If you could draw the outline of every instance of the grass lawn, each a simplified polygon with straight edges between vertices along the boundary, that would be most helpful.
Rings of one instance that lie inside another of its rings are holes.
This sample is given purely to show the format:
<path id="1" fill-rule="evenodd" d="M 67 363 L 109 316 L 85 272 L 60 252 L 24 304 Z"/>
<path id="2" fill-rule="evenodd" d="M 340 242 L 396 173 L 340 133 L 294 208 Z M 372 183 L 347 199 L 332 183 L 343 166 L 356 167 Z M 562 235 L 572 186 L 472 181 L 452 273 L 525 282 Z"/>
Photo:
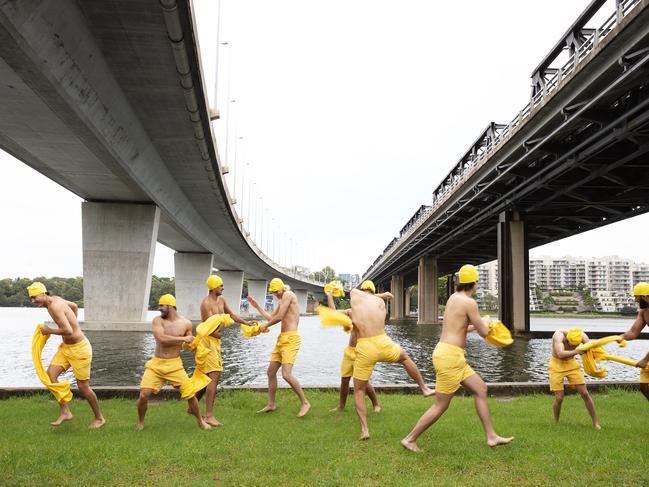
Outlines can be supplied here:
<path id="1" fill-rule="evenodd" d="M 217 416 L 226 426 L 205 433 L 198 429 L 194 419 L 186 414 L 184 401 L 164 401 L 150 404 L 145 431 L 137 434 L 135 401 L 119 399 L 101 401 L 107 424 L 102 430 L 90 431 L 85 427 L 92 418 L 87 404 L 75 398 L 71 406 L 76 419 L 56 429 L 47 424 L 57 416 L 58 406 L 46 395 L 0 401 L 0 485 L 67 486 L 113 485 L 235 485 L 239 486 L 308 485 L 436 485 L 648 485 L 649 467 L 646 444 L 649 437 L 649 405 L 640 393 L 615 391 L 594 396 L 603 431 L 594 431 L 580 396 L 570 395 L 564 401 L 561 425 L 552 424 L 551 397 L 541 395 L 489 400 L 493 419 L 498 433 L 517 437 L 513 444 L 492 450 L 487 447 L 471 398 L 456 397 L 444 417 L 419 439 L 423 455 L 404 451 L 398 443 L 432 401 L 420 396 L 380 394 L 383 412 L 370 414 L 370 441 L 358 442 L 359 428 L 351 401 L 345 413 L 329 413 L 337 400 L 337 393 L 306 391 L 313 407 L 307 418 L 297 419 L 298 403 L 291 391 L 279 391 L 277 412 L 260 416 L 254 412 L 265 404 L 265 393 L 223 390 L 217 397 Z"/>

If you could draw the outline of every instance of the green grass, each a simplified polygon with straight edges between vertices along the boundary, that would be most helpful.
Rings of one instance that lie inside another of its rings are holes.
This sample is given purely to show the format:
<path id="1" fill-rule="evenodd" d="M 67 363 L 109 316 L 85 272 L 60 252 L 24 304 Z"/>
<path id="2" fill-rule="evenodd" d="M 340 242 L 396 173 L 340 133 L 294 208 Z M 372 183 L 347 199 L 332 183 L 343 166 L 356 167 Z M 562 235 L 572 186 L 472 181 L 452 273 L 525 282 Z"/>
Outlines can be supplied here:
<path id="1" fill-rule="evenodd" d="M 226 426 L 209 432 L 199 431 L 194 420 L 185 413 L 185 402 L 165 401 L 150 405 L 145 432 L 135 432 L 136 413 L 134 401 L 117 399 L 100 402 L 108 422 L 103 430 L 90 431 L 85 427 L 92 418 L 87 404 L 75 398 L 71 406 L 76 419 L 56 429 L 47 423 L 56 417 L 58 406 L 46 395 L 0 401 L 0 484 L 46 486 L 129 485 L 325 485 L 436 485 L 646 485 L 648 478 L 646 444 L 649 431 L 649 406 L 640 393 L 613 390 L 594 397 L 603 430 L 596 433 L 579 396 L 571 395 L 565 398 L 561 425 L 552 424 L 551 396 L 524 396 L 503 400 L 489 399 L 493 420 L 499 434 L 516 436 L 514 444 L 493 450 L 487 447 L 471 398 L 456 397 L 445 415 L 419 439 L 425 453 L 417 455 L 404 451 L 398 443 L 432 401 L 419 396 L 380 394 L 384 411 L 370 414 L 371 439 L 367 442 L 357 442 L 359 430 L 352 402 L 342 414 L 328 412 L 336 403 L 337 393 L 307 391 L 314 408 L 305 419 L 297 419 L 298 402 L 290 391 L 279 391 L 277 412 L 265 415 L 254 414 L 265 402 L 265 393 L 224 391 L 217 398 L 217 415 Z"/>

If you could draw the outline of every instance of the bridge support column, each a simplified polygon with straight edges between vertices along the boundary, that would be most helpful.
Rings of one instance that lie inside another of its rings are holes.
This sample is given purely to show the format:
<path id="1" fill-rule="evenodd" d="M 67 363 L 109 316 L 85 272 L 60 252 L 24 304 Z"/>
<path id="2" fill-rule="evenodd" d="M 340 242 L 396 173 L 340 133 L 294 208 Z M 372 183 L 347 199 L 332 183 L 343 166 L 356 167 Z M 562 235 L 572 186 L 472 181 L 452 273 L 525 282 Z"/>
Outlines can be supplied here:
<path id="1" fill-rule="evenodd" d="M 500 214 L 498 229 L 499 306 L 499 319 L 514 332 L 524 332 L 529 331 L 529 251 L 527 243 L 527 235 L 525 222 L 521 218 L 518 212 L 507 211 Z"/>
<path id="2" fill-rule="evenodd" d="M 248 295 L 252 296 L 259 304 L 263 308 L 265 307 L 267 286 L 267 280 L 261 280 L 247 279 L 248 287 Z M 249 305 L 249 314 L 259 316 L 259 314 L 255 308 Z"/>
<path id="3" fill-rule="evenodd" d="M 241 298 L 243 286 L 243 279 L 244 275 L 243 271 L 229 270 L 228 271 L 220 270 L 216 273 L 223 279 L 224 288 L 223 295 L 229 307 L 234 313 L 239 314 L 240 310 Z"/>
<path id="4" fill-rule="evenodd" d="M 306 314 L 307 310 L 307 304 L 308 294 L 307 290 L 299 289 L 292 290 L 296 295 L 298 302 L 299 307 L 299 311 L 301 315 Z"/>
<path id="5" fill-rule="evenodd" d="M 406 288 L 404 294 L 404 314 L 407 318 L 410 314 L 411 310 L 411 301 L 413 286 Z"/>
<path id="6" fill-rule="evenodd" d="M 159 209 L 154 205 L 138 204 L 82 202 L 82 214 L 84 314 L 86 322 L 99 322 L 106 323 L 106 328 L 117 322 L 141 322 L 146 320 L 151 284 L 151 277 L 160 218 Z"/>
<path id="7" fill-rule="evenodd" d="M 450 273 L 447 277 L 447 296 L 450 297 L 455 291 L 455 275 Z"/>
<path id="8" fill-rule="evenodd" d="M 207 294 L 206 280 L 212 271 L 213 255 L 209 253 L 187 253 L 175 252 L 174 257 L 175 281 L 175 296 L 177 300 L 178 310 L 181 315 L 191 320 L 201 320 L 200 306 L 202 300 Z"/>
<path id="9" fill-rule="evenodd" d="M 394 275 L 391 279 L 391 292 L 393 296 L 390 307 L 390 319 L 404 319 L 404 300 L 403 275 Z"/>
<path id="10" fill-rule="evenodd" d="M 433 324 L 438 322 L 438 278 L 437 261 L 434 257 L 424 256 L 419 259 L 418 276 L 418 324 Z"/>

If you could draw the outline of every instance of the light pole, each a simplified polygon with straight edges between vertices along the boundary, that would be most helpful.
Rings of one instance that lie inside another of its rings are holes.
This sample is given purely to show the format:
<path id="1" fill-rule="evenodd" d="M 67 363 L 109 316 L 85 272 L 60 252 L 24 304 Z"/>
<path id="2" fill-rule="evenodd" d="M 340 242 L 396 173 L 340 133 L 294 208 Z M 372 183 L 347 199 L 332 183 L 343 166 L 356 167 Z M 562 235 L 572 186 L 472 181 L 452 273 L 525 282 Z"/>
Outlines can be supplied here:
<path id="1" fill-rule="evenodd" d="M 220 44 L 219 40 L 220 36 L 220 0 L 217 0 L 217 23 L 216 46 L 216 54 L 215 77 L 214 98 L 214 102 L 213 107 L 214 111 L 218 111 L 218 96 L 219 74 L 219 56 Z"/>
<path id="2" fill-rule="evenodd" d="M 234 157 L 233 172 L 234 182 L 233 191 L 233 195 L 236 199 L 237 189 L 237 154 L 238 142 L 243 140 L 243 136 L 236 137 L 235 135 Z"/>
<path id="3" fill-rule="evenodd" d="M 247 211 L 248 231 L 250 232 L 252 229 L 252 223 L 250 218 L 251 212 L 251 195 L 253 188 L 256 184 L 253 182 L 249 184 L 248 191 Z M 248 164 L 246 164 L 247 168 Z"/>
<path id="4" fill-rule="evenodd" d="M 262 223 L 260 226 L 260 232 L 259 239 L 257 239 L 257 231 L 258 221 L 260 217 L 259 214 L 259 201 L 262 200 L 262 213 L 263 211 L 263 196 L 259 196 L 256 200 L 255 221 L 255 239 L 260 249 L 263 247 L 263 214 L 262 217 Z"/>

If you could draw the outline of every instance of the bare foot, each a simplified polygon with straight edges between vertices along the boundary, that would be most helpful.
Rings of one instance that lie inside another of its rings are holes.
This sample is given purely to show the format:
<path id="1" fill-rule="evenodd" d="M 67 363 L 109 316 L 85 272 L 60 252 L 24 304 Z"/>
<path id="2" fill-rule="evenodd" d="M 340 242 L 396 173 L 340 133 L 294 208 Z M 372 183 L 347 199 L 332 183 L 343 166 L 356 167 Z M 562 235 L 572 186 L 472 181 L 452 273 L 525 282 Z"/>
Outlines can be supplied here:
<path id="1" fill-rule="evenodd" d="M 341 407 L 340 405 L 334 408 L 329 410 L 329 412 L 342 412 L 344 411 L 344 407 Z"/>
<path id="2" fill-rule="evenodd" d="M 435 394 L 435 389 L 432 389 L 426 386 L 426 387 L 422 389 L 422 393 L 424 397 L 429 397 Z"/>
<path id="3" fill-rule="evenodd" d="M 143 431 L 144 429 L 144 423 L 142 422 L 138 422 L 137 427 L 136 425 L 136 430 L 139 431 Z"/>
<path id="4" fill-rule="evenodd" d="M 400 443 L 404 448 L 412 452 L 419 453 L 423 451 L 417 446 L 418 445 L 414 442 L 408 441 L 405 439 L 401 439 Z"/>
<path id="5" fill-rule="evenodd" d="M 381 412 L 382 409 L 380 405 L 379 406 L 378 404 L 373 406 L 373 410 L 376 414 L 377 413 Z"/>
<path id="6" fill-rule="evenodd" d="M 204 417 L 204 421 L 211 426 L 218 427 L 222 426 L 223 424 L 219 421 L 212 415 Z"/>
<path id="7" fill-rule="evenodd" d="M 304 417 L 309 411 L 311 407 L 310 403 L 309 402 L 305 402 L 307 403 L 303 404 L 298 414 L 298 417 Z"/>
<path id="8" fill-rule="evenodd" d="M 59 417 L 55 421 L 50 423 L 53 426 L 58 426 L 67 421 L 73 420 L 73 416 L 71 412 L 67 412 L 65 413 L 61 413 Z"/>
<path id="9" fill-rule="evenodd" d="M 101 417 L 100 419 L 96 419 L 91 422 L 88 427 L 90 429 L 98 429 L 102 427 L 106 422 L 105 418 Z"/>
<path id="10" fill-rule="evenodd" d="M 199 423 L 199 428 L 205 431 L 208 431 L 212 429 L 210 425 L 208 423 L 201 419 L 201 420 Z"/>
<path id="11" fill-rule="evenodd" d="M 601 427 L 599 423 L 596 423 L 593 425 L 595 429 L 599 431 L 600 429 L 601 431 Z"/>
<path id="12" fill-rule="evenodd" d="M 515 437 L 502 438 L 504 437 L 497 436 L 491 439 L 488 439 L 487 443 L 489 447 L 493 448 L 502 445 L 508 444 L 512 442 L 514 438 Z"/>
<path id="13" fill-rule="evenodd" d="M 367 431 L 363 431 L 365 432 L 361 432 L 361 434 L 359 438 L 360 441 L 365 441 L 369 439 L 370 437 L 369 432 Z"/>
<path id="14" fill-rule="evenodd" d="M 275 406 L 268 405 L 261 409 L 262 410 L 257 411 L 257 413 L 269 413 L 275 411 L 276 407 L 277 406 Z"/>

